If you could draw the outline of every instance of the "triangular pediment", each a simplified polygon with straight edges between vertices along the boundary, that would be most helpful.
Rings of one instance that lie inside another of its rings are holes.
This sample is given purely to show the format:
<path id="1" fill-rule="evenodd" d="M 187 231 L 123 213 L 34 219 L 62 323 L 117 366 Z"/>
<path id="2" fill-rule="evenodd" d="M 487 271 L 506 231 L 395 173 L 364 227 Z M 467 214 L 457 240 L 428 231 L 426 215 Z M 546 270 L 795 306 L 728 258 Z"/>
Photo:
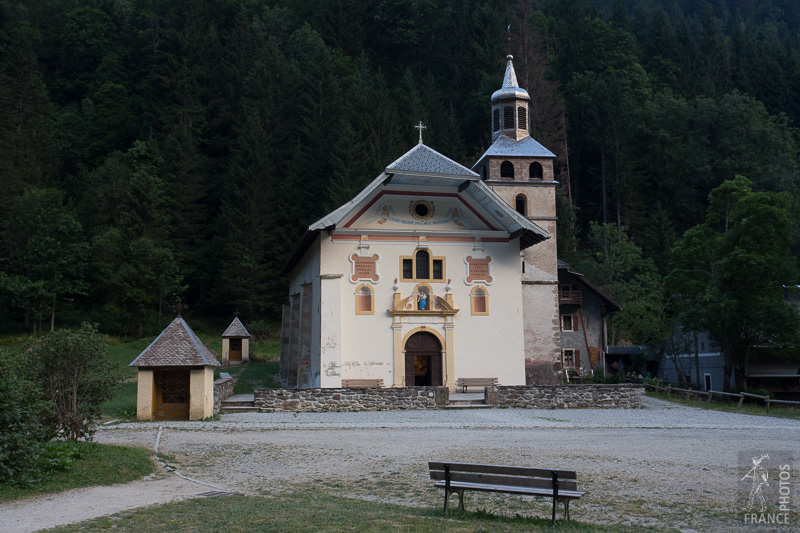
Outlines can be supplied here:
<path id="1" fill-rule="evenodd" d="M 454 189 L 449 191 L 439 188 L 427 192 L 418 188 L 414 191 L 386 189 L 354 207 L 349 216 L 345 216 L 342 227 L 352 229 L 367 229 L 371 231 L 416 230 L 423 230 L 431 232 L 490 231 L 503 230 L 501 226 L 492 223 L 491 215 Z"/>

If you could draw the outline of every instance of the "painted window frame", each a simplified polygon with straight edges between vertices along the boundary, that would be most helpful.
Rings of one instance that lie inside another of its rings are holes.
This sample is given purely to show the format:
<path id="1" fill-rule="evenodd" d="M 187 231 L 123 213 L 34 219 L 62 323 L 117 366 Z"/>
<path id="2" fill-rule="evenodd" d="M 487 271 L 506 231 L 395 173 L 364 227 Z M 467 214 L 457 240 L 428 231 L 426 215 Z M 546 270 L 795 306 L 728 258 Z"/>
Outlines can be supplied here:
<path id="1" fill-rule="evenodd" d="M 434 256 L 430 249 L 424 248 L 420 248 L 415 250 L 413 254 L 409 256 L 400 256 L 400 262 L 399 266 L 400 276 L 400 281 L 407 282 L 417 282 L 440 283 L 446 282 L 446 256 Z M 429 278 L 421 278 L 417 277 L 417 257 L 420 251 L 427 252 L 429 261 L 428 270 Z M 441 261 L 441 279 L 432 277 L 434 272 L 434 262 Z M 404 264 L 406 260 L 411 260 L 411 271 L 412 277 L 405 277 Z"/>
<path id="2" fill-rule="evenodd" d="M 370 284 L 362 283 L 356 287 L 354 294 L 355 302 L 355 315 L 375 315 L 375 293 L 374 289 Z M 369 303 L 369 309 L 363 309 L 363 303 L 366 296 L 370 297 L 366 299 Z"/>
<path id="3" fill-rule="evenodd" d="M 475 285 L 470 292 L 470 311 L 472 316 L 487 316 L 490 314 L 489 301 L 489 292 L 487 287 L 482 285 Z M 484 303 L 484 310 L 482 311 L 478 310 L 476 304 L 478 298 L 482 298 Z"/>

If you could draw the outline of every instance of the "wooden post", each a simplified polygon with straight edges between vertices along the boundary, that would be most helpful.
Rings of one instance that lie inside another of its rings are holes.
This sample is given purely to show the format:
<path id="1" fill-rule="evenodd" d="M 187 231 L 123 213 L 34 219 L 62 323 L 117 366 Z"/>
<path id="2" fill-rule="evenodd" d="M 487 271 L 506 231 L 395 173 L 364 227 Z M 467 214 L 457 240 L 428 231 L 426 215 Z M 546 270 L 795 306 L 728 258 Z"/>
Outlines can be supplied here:
<path id="1" fill-rule="evenodd" d="M 737 406 L 737 409 L 741 408 L 742 404 L 743 404 L 744 396 L 740 394 L 740 399 Z"/>
<path id="2" fill-rule="evenodd" d="M 708 391 L 707 402 L 707 404 L 710 404 L 712 399 L 712 391 Z"/>
<path id="3" fill-rule="evenodd" d="M 766 397 L 765 401 L 766 403 L 766 413 L 769 414 L 770 412 L 770 401 L 769 397 Z"/>
<path id="4" fill-rule="evenodd" d="M 667 395 L 668 399 L 670 398 L 671 394 L 671 384 L 668 384 L 667 387 Z"/>

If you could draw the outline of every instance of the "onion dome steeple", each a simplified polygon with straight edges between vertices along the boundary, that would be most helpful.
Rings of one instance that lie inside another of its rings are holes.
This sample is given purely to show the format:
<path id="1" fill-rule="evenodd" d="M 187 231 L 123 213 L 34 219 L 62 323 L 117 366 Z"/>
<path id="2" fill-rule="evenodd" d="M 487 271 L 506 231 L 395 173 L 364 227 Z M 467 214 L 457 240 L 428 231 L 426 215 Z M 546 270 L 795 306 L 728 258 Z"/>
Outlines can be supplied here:
<path id="1" fill-rule="evenodd" d="M 515 140 L 519 140 L 528 136 L 528 113 L 530 97 L 526 90 L 519 87 L 513 63 L 513 56 L 508 54 L 506 69 L 502 87 L 493 93 L 491 98 L 492 108 L 492 137 L 494 142 L 500 135 L 504 135 Z"/>

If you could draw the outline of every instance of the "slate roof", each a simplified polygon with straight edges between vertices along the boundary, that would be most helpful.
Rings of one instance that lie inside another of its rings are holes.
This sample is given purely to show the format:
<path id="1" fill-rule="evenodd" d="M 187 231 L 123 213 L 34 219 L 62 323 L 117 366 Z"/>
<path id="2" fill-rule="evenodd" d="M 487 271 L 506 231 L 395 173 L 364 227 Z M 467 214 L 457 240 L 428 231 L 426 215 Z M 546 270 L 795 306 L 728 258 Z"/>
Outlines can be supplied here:
<path id="1" fill-rule="evenodd" d="M 234 319 L 222 335 L 222 337 L 249 337 L 251 336 L 237 316 Z"/>
<path id="2" fill-rule="evenodd" d="M 452 177 L 478 179 L 479 175 L 423 144 L 419 144 L 385 168 L 387 174 L 420 175 L 436 177 Z"/>
<path id="3" fill-rule="evenodd" d="M 485 157 L 490 156 L 531 157 L 540 157 L 555 158 L 556 156 L 532 137 L 526 136 L 517 141 L 501 134 L 480 158 L 480 160 L 472 167 L 475 168 Z"/>
<path id="4" fill-rule="evenodd" d="M 502 88 L 496 91 L 492 94 L 491 101 L 494 102 L 501 99 L 507 99 L 516 98 L 530 100 L 529 95 L 527 91 L 519 87 L 513 64 L 513 55 L 507 55 L 507 64 Z"/>
<path id="5" fill-rule="evenodd" d="M 129 366 L 137 367 L 152 367 L 173 366 L 177 367 L 194 366 L 221 366 L 217 359 L 200 340 L 184 320 L 178 316 Z"/>

